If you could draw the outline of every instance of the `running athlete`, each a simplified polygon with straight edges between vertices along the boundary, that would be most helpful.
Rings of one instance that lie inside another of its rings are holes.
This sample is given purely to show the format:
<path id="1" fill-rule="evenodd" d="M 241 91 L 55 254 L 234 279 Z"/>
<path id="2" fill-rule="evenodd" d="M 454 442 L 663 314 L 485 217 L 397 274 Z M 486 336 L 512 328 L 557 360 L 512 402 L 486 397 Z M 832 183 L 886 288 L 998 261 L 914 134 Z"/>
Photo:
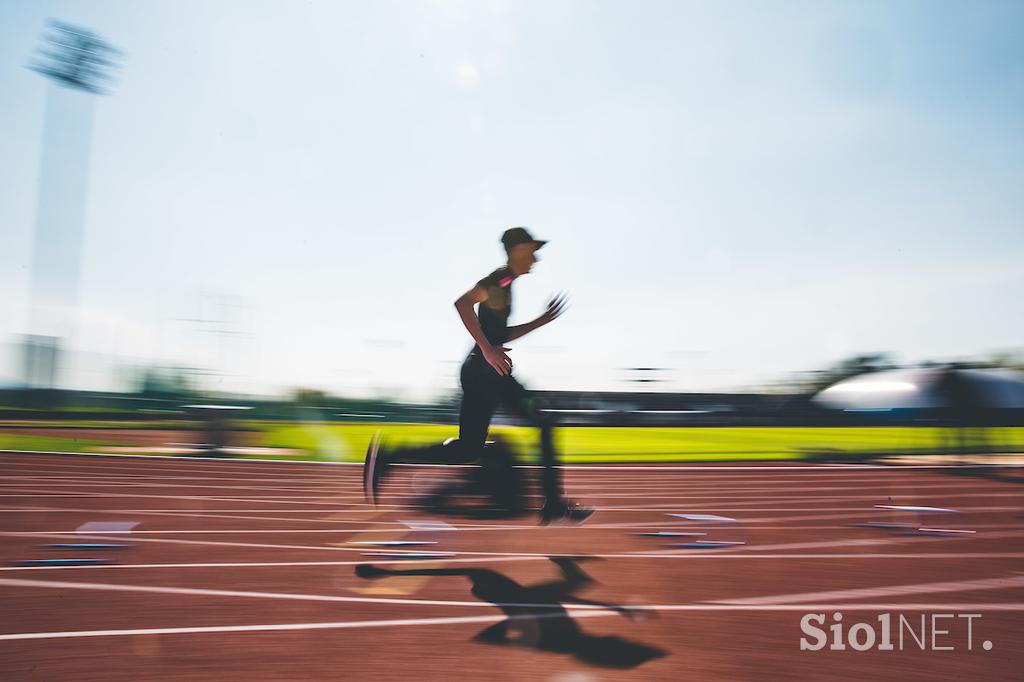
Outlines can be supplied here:
<path id="1" fill-rule="evenodd" d="M 459 418 L 459 438 L 442 444 L 418 448 L 386 449 L 381 446 L 379 434 L 375 435 L 368 448 L 364 468 L 364 487 L 368 500 L 376 504 L 381 481 L 389 474 L 390 465 L 396 463 L 463 463 L 480 461 L 487 456 L 485 441 L 493 414 L 500 405 L 540 429 L 542 461 L 542 491 L 545 500 L 540 512 L 542 524 L 556 521 L 583 522 L 593 513 L 593 509 L 578 505 L 564 496 L 553 443 L 553 419 L 540 411 L 532 396 L 512 375 L 512 361 L 504 344 L 519 338 L 559 317 L 565 308 L 565 298 L 557 295 L 550 300 L 544 313 L 533 321 L 511 327 L 507 325 L 512 305 L 512 284 L 517 277 L 527 274 L 538 260 L 536 252 L 547 242 L 535 239 L 523 226 L 504 231 L 501 240 L 507 255 L 506 264 L 489 274 L 456 300 L 455 307 L 464 325 L 476 344 L 462 365 L 460 376 L 463 393 Z"/>

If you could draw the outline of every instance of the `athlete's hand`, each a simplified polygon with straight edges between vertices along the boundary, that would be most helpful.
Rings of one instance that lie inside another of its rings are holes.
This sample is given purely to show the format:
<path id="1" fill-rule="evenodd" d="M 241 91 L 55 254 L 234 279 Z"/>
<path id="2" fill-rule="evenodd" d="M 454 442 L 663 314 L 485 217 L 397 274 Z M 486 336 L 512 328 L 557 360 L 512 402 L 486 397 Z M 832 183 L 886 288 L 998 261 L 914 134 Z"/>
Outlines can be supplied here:
<path id="1" fill-rule="evenodd" d="M 546 311 L 538 318 L 539 326 L 546 325 L 561 315 L 567 308 L 568 300 L 565 293 L 560 293 L 551 297 L 548 301 Z"/>
<path id="2" fill-rule="evenodd" d="M 492 368 L 501 376 L 510 375 L 512 368 L 512 362 L 506 353 L 511 349 L 501 346 L 492 346 L 486 345 L 481 349 L 485 359 Z"/>

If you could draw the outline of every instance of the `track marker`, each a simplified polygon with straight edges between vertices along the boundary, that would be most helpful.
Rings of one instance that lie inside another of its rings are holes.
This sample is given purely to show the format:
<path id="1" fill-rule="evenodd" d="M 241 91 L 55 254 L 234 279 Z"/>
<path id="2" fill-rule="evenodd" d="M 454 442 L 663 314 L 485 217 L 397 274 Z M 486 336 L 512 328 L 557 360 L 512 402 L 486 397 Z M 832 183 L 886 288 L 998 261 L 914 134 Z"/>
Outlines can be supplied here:
<path id="1" fill-rule="evenodd" d="M 951 537 L 959 535 L 976 533 L 975 530 L 942 529 L 934 528 L 918 528 L 918 529 L 904 533 L 904 535 L 913 536 L 923 536 L 927 537 L 934 536 L 942 537 L 944 536 Z"/>
<path id="2" fill-rule="evenodd" d="M 453 552 L 385 552 L 367 552 L 362 554 L 365 556 L 370 556 L 379 558 L 396 559 L 423 560 L 440 559 L 449 559 L 457 555 Z"/>
<path id="3" fill-rule="evenodd" d="M 454 526 L 442 521 L 399 520 L 400 522 L 412 530 L 417 531 L 454 531 L 458 529 Z"/>
<path id="4" fill-rule="evenodd" d="M 926 506 L 887 505 L 875 505 L 876 508 L 889 510 L 926 513 L 957 513 L 957 510 L 946 508 Z"/>
<path id="5" fill-rule="evenodd" d="M 693 521 L 699 521 L 719 523 L 735 523 L 736 519 L 734 518 L 710 514 L 689 514 L 669 513 L 667 516 L 675 517 Z"/>
<path id="6" fill-rule="evenodd" d="M 387 547 L 394 546 L 398 547 L 405 546 L 416 546 L 437 545 L 437 541 L 394 540 L 393 540 L 383 540 L 379 541 L 351 541 L 347 544 L 355 545 Z"/>
<path id="7" fill-rule="evenodd" d="M 743 545 L 746 543 L 739 541 L 707 541 L 699 540 L 686 543 L 677 543 L 670 545 L 672 547 L 690 549 L 710 549 L 725 548 Z"/>
<path id="8" fill-rule="evenodd" d="M 92 534 L 97 533 L 101 534 L 106 533 L 130 533 L 136 526 L 140 525 L 140 522 L 107 522 L 91 521 L 80 525 L 76 530 L 77 533 L 87 533 Z"/>

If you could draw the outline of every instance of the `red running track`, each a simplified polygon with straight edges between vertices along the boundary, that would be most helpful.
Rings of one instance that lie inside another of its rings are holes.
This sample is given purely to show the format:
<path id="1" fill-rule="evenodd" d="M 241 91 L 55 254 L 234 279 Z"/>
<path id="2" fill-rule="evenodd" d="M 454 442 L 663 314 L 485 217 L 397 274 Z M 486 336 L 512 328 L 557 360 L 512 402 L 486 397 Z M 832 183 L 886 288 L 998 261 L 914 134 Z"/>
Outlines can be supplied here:
<path id="1" fill-rule="evenodd" d="M 410 493 L 438 474 L 430 468 L 409 468 L 396 474 L 377 510 L 363 503 L 358 465 L 5 453 L 0 476 L 0 678 L 7 680 L 98 680 L 509 679 L 579 682 L 614 679 L 772 680 L 777 679 L 1020 679 L 1024 617 L 1024 534 L 1020 485 L 933 467 L 787 465 L 599 466 L 566 468 L 569 493 L 600 508 L 582 527 L 540 527 L 532 517 L 501 521 L 432 517 L 413 507 Z M 881 639 L 881 619 L 890 614 L 892 649 L 801 651 L 801 618 L 822 613 L 826 631 L 841 612 L 844 638 L 858 622 L 857 643 Z M 450 553 L 430 561 L 366 556 L 385 549 L 358 542 L 417 541 L 435 544 L 386 550 Z M 856 524 L 877 521 L 974 531 L 952 535 L 912 536 Z M 104 566 L 21 566 L 20 562 L 71 556 L 112 560 Z M 669 544 L 696 538 L 742 543 L 714 549 L 678 549 Z M 55 543 L 131 544 L 131 548 L 93 551 L 44 548 Z M 955 513 L 920 514 L 876 509 L 879 504 L 953 508 Z M 354 568 L 363 563 L 406 574 L 359 578 Z M 671 513 L 729 516 L 735 523 L 686 520 Z M 131 525 L 131 533 L 112 533 L 113 525 L 76 533 L 89 522 Z M 633 535 L 658 531 L 708 533 L 680 538 Z M 409 527 L 441 520 L 449 529 Z"/>

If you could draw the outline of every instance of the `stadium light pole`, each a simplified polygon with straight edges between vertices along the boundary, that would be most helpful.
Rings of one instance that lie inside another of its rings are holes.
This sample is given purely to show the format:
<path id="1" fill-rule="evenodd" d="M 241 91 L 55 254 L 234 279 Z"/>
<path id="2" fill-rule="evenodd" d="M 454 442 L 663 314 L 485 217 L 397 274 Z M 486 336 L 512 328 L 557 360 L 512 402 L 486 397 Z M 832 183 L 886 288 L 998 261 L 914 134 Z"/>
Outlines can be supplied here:
<path id="1" fill-rule="evenodd" d="M 31 287 L 28 331 L 23 342 L 23 370 L 25 385 L 30 388 L 51 389 L 60 385 L 60 346 L 72 332 L 78 295 L 79 274 L 95 95 L 110 94 L 109 88 L 121 53 L 90 30 L 49 19 L 47 33 L 29 68 L 47 77 L 50 83 L 47 93 L 31 271 Z"/>

